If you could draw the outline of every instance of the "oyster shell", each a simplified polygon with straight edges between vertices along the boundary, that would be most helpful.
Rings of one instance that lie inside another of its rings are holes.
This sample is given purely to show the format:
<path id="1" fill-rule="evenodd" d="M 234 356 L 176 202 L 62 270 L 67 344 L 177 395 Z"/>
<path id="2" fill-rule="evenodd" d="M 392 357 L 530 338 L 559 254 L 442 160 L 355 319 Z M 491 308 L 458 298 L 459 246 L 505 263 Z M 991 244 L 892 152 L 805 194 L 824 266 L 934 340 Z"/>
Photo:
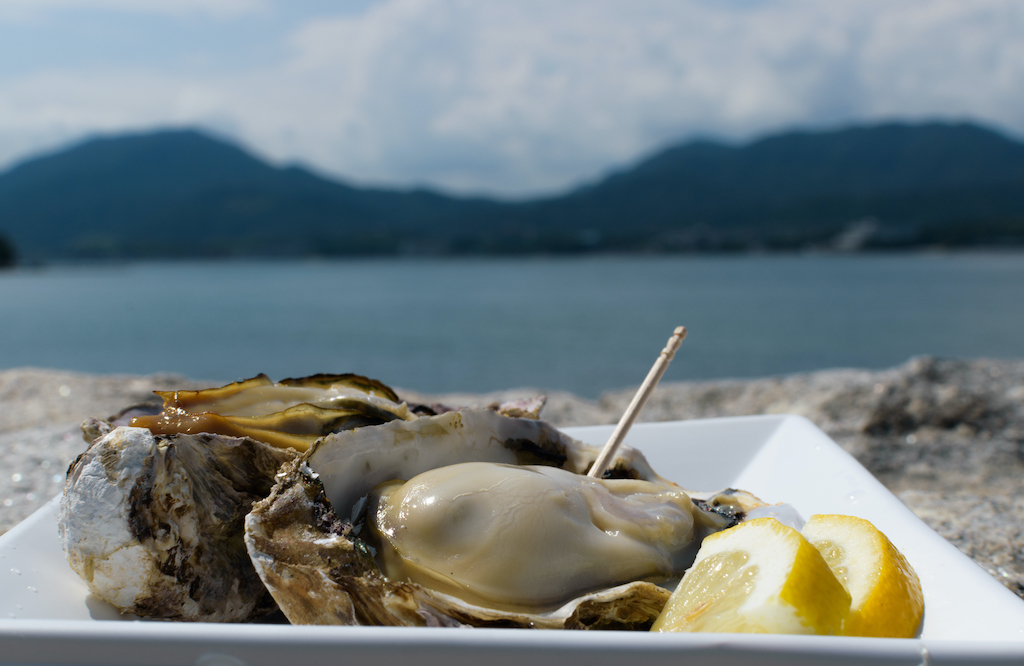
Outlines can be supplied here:
<path id="1" fill-rule="evenodd" d="M 183 620 L 236 622 L 259 618 L 275 608 L 246 554 L 242 539 L 243 519 L 254 502 L 268 496 L 280 465 L 298 456 L 297 451 L 273 447 L 251 439 L 206 434 L 158 436 L 143 428 L 117 427 L 95 441 L 70 467 L 58 519 L 59 536 L 69 564 L 83 578 L 92 593 L 123 611 L 142 616 Z"/>
<path id="2" fill-rule="evenodd" d="M 390 529 L 386 520 L 373 527 L 373 518 L 387 500 L 367 498 L 378 484 L 397 479 L 405 482 L 424 473 L 462 463 L 495 463 L 518 466 L 539 464 L 583 475 L 597 457 L 598 449 L 569 438 L 544 422 L 504 417 L 488 411 L 463 411 L 334 434 L 320 440 L 301 459 L 285 465 L 269 498 L 255 505 L 246 520 L 245 540 L 255 568 L 289 620 L 294 623 L 447 626 L 463 625 L 553 628 L 646 628 L 655 620 L 670 592 L 647 580 L 630 580 L 668 573 L 658 567 L 631 572 L 625 582 L 616 574 L 569 587 L 575 596 L 494 600 L 502 591 L 482 593 L 463 577 L 444 575 L 449 585 L 423 585 L 382 569 L 373 546 L 388 547 L 378 536 Z M 701 502 L 691 502 L 681 489 L 653 472 L 641 454 L 624 446 L 607 477 L 632 480 L 646 492 L 672 495 L 681 514 L 680 529 L 694 539 L 694 550 L 704 534 L 726 527 L 735 520 L 710 508 L 718 500 L 710 496 Z M 730 510 L 759 504 L 755 497 L 740 495 L 728 497 Z M 389 545 L 398 552 L 406 545 Z M 591 559 L 583 568 L 595 566 Z"/>
<path id="3" fill-rule="evenodd" d="M 336 375 L 322 374 L 274 383 L 264 373 L 253 378 L 214 389 L 156 392 L 163 400 L 163 409 L 159 414 L 134 416 L 130 425 L 147 428 L 155 434 L 196 433 L 201 432 L 252 438 L 275 446 L 306 450 L 313 441 L 329 433 L 401 419 L 414 419 L 418 416 L 402 403 L 393 390 L 378 381 L 354 374 Z"/>
<path id="4" fill-rule="evenodd" d="M 139 404 L 107 419 L 88 419 L 81 428 L 90 448 L 70 467 L 59 518 L 60 538 L 70 565 L 86 582 L 93 593 L 124 611 L 142 616 L 205 621 L 240 621 L 257 618 L 275 607 L 251 565 L 242 537 L 243 519 L 255 501 L 267 497 L 279 466 L 324 434 L 393 420 L 417 418 L 388 386 L 360 375 L 322 375 L 274 382 L 264 375 L 211 390 L 158 392 L 164 405 Z"/>

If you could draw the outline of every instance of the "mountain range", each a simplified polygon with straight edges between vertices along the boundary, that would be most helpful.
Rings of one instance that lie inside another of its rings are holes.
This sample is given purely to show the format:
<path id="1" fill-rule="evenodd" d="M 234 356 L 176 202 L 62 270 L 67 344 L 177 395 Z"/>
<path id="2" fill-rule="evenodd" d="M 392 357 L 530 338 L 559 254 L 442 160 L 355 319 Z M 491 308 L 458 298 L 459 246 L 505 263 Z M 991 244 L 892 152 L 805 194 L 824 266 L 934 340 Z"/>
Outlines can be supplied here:
<path id="1" fill-rule="evenodd" d="M 987 128 L 967 123 L 890 124 L 815 132 L 787 132 L 740 145 L 698 140 L 669 148 L 566 194 L 519 202 L 451 196 L 437 191 L 357 187 L 320 176 L 299 166 L 274 167 L 236 145 L 196 130 L 178 130 L 95 138 L 21 163 L 0 174 L 0 232 L 25 262 L 76 258 L 511 253 L 608 251 L 655 252 L 822 247 L 859 248 L 1024 244 L 1024 145 Z"/>

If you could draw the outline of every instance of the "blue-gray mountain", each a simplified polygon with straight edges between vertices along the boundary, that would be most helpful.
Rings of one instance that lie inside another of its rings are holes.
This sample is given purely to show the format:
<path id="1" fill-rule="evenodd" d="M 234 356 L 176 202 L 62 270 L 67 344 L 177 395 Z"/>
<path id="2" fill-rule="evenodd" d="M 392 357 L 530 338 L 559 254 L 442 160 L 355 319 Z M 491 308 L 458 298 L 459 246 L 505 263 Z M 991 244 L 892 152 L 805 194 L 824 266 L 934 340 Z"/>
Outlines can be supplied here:
<path id="1" fill-rule="evenodd" d="M 736 147 L 702 140 L 670 148 L 631 167 L 561 196 L 518 202 L 453 197 L 436 191 L 359 188 L 318 176 L 298 166 L 277 168 L 224 141 L 191 129 L 99 138 L 23 162 L 0 176 L 0 246 L 5 235 L 24 260 L 45 260 L 78 257 L 282 256 L 409 253 L 436 254 L 613 251 L 665 252 L 835 245 L 846 248 L 1024 244 L 1024 145 L 974 124 L 890 124 L 822 132 L 789 132 Z"/>

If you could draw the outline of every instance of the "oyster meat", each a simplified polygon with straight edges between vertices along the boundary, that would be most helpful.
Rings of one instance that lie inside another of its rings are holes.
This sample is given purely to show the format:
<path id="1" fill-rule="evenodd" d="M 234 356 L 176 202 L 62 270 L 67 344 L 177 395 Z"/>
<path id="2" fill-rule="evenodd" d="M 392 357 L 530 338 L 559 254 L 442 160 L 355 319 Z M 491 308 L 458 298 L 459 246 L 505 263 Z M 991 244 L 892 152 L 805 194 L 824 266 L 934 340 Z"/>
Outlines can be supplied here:
<path id="1" fill-rule="evenodd" d="M 266 375 L 262 375 L 216 389 L 157 392 L 163 399 L 163 409 L 159 414 L 135 416 L 130 425 L 146 428 L 156 434 L 196 433 L 200 432 L 251 437 L 268 444 L 304 451 L 317 439 L 329 433 L 383 423 L 396 419 L 414 419 L 418 417 L 390 388 L 378 381 L 358 375 L 317 375 L 274 383 Z"/>
<path id="2" fill-rule="evenodd" d="M 462 463 L 425 472 L 404 483 L 399 481 L 380 486 L 372 492 L 368 520 L 383 571 L 390 580 L 405 580 L 483 606 L 514 611 L 555 610 L 567 600 L 598 589 L 637 580 L 669 577 L 685 570 L 694 559 L 699 536 L 713 531 L 722 521 L 708 521 L 682 489 L 673 489 L 647 481 L 628 479 L 597 479 L 549 466 L 520 466 L 492 463 Z"/>
<path id="3" fill-rule="evenodd" d="M 646 628 L 656 619 L 670 592 L 652 581 L 678 576 L 689 565 L 703 536 L 734 523 L 743 511 L 763 504 L 748 494 L 733 492 L 694 501 L 682 489 L 657 475 L 637 451 L 624 447 L 602 481 L 583 476 L 600 452 L 539 421 L 506 417 L 487 411 L 462 411 L 338 433 L 319 440 L 303 457 L 285 465 L 269 498 L 255 505 L 246 520 L 246 543 L 257 572 L 292 623 L 445 626 L 467 625 L 554 628 Z"/>

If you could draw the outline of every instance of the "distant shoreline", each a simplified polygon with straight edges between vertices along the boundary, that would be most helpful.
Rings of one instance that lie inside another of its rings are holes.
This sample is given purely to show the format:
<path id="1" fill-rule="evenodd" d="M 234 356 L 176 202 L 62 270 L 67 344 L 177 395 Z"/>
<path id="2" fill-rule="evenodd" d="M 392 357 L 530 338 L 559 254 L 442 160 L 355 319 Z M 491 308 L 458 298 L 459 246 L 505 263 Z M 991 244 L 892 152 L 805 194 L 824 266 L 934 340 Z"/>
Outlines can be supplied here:
<path id="1" fill-rule="evenodd" d="M 598 251 L 571 253 L 475 254 L 407 254 L 256 256 L 140 257 L 78 258 L 63 258 L 27 263 L 17 263 L 0 269 L 0 275 L 51 269 L 129 266 L 134 265 L 241 264 L 282 264 L 368 262 L 445 262 L 565 260 L 624 259 L 720 259 L 791 257 L 831 257 L 842 258 L 956 256 L 1009 256 L 1024 255 L 1024 245 L 1006 246 L 923 246 L 911 248 L 840 251 L 820 249 L 710 251 L 698 252 L 632 252 Z"/>

